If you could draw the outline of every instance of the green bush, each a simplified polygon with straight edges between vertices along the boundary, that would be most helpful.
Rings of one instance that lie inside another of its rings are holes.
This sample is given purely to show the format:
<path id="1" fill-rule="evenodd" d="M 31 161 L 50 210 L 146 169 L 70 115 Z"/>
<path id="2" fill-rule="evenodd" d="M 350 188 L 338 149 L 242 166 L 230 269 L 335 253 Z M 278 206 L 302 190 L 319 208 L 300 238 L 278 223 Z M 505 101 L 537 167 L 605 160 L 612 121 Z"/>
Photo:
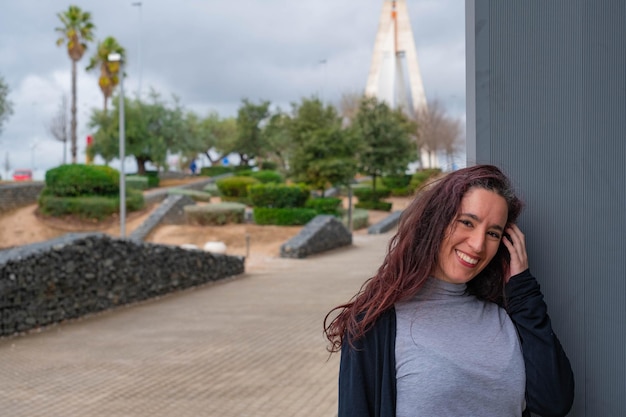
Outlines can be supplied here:
<path id="1" fill-rule="evenodd" d="M 233 172 L 233 168 L 228 166 L 211 166 L 209 167 L 202 167 L 200 170 L 200 175 L 204 176 L 213 177 Z"/>
<path id="2" fill-rule="evenodd" d="M 168 195 L 183 195 L 188 196 L 195 201 L 202 202 L 210 202 L 211 198 L 211 194 L 201 191 L 188 189 L 178 188 L 173 188 L 168 190 Z"/>
<path id="3" fill-rule="evenodd" d="M 254 222 L 259 225 L 280 225 L 284 226 L 295 225 L 304 225 L 318 215 L 315 209 L 301 208 L 278 208 L 256 207 L 253 210 Z"/>
<path id="4" fill-rule="evenodd" d="M 274 208 L 303 208 L 310 195 L 309 189 L 305 186 L 301 184 L 297 185 L 273 184 L 257 184 L 251 185 L 248 189 L 248 197 L 253 207 Z"/>
<path id="5" fill-rule="evenodd" d="M 441 169 L 437 168 L 429 168 L 431 169 L 426 169 L 415 172 L 412 177 L 410 182 L 409 187 L 413 192 L 417 190 L 424 185 L 425 185 L 428 180 L 437 176 L 441 173 Z"/>
<path id="6" fill-rule="evenodd" d="M 401 197 L 405 197 L 409 196 L 413 194 L 413 190 L 408 186 L 407 187 L 397 188 L 392 188 L 390 191 L 391 196 Z"/>
<path id="7" fill-rule="evenodd" d="M 337 215 L 341 213 L 339 209 L 342 202 L 341 198 L 327 197 L 324 198 L 316 198 L 310 199 L 306 201 L 305 207 L 313 209 L 319 214 L 324 214 Z"/>
<path id="8" fill-rule="evenodd" d="M 369 226 L 369 214 L 368 210 L 364 209 L 360 209 L 354 208 L 352 214 L 352 230 L 359 230 L 365 228 Z M 342 217 L 342 221 L 345 226 L 349 228 L 348 221 L 348 216 L 346 211 Z"/>
<path id="9" fill-rule="evenodd" d="M 149 181 L 147 177 L 135 175 L 131 175 L 126 177 L 126 184 L 127 188 L 139 190 L 145 190 L 149 188 Z"/>
<path id="10" fill-rule="evenodd" d="M 219 190 L 216 184 L 214 183 L 208 183 L 203 189 L 203 191 L 210 194 L 211 196 L 216 197 L 220 195 Z"/>
<path id="11" fill-rule="evenodd" d="M 92 196 L 99 195 L 105 196 L 119 194 L 119 172 L 111 167 L 95 165 L 73 164 L 59 166 L 47 171 L 45 177 L 45 182 L 50 194 L 60 197 Z"/>
<path id="12" fill-rule="evenodd" d="M 39 208 L 45 214 L 56 216 L 74 215 L 86 219 L 92 219 L 101 220 L 115 213 L 119 212 L 119 196 L 95 196 L 61 197 L 52 195 L 48 192 L 42 192 L 39 197 Z M 135 190 L 127 190 L 126 201 L 126 206 L 129 211 L 135 211 L 143 208 L 145 203 L 142 192 Z"/>
<path id="13" fill-rule="evenodd" d="M 222 225 L 230 223 L 243 223 L 244 219 L 246 206 L 244 204 L 234 203 L 215 203 L 217 204 L 203 205 L 202 206 L 194 205 L 185 206 L 184 211 L 187 223 L 195 225 Z"/>
<path id="14" fill-rule="evenodd" d="M 390 175 L 382 178 L 382 183 L 386 188 L 393 189 L 399 189 L 407 187 L 410 183 L 412 176 L 410 175 Z"/>
<path id="15" fill-rule="evenodd" d="M 148 179 L 148 187 L 151 188 L 156 188 L 160 185 L 160 180 L 158 171 L 152 170 L 146 170 L 145 173 L 145 177 L 149 178 Z"/>
<path id="16" fill-rule="evenodd" d="M 354 195 L 359 199 L 359 202 L 375 202 L 380 200 L 380 199 L 389 197 L 392 191 L 384 187 L 378 187 L 375 191 L 369 187 L 358 187 L 353 190 Z"/>
<path id="17" fill-rule="evenodd" d="M 261 182 L 265 184 L 270 183 L 284 183 L 285 181 L 282 175 L 276 171 L 266 170 L 261 170 L 259 171 L 251 171 L 249 175 L 253 178 L 255 178 Z"/>
<path id="18" fill-rule="evenodd" d="M 277 170 L 278 166 L 278 164 L 272 161 L 263 161 L 260 165 L 260 169 L 263 170 L 270 170 L 274 171 Z"/>
<path id="19" fill-rule="evenodd" d="M 247 204 L 248 202 L 248 187 L 259 183 L 259 181 L 251 177 L 239 176 L 234 176 L 221 179 L 216 182 L 218 188 L 223 201 L 239 202 Z"/>
<path id="20" fill-rule="evenodd" d="M 355 204 L 355 208 L 365 209 L 368 210 L 391 211 L 392 203 L 387 202 L 383 201 L 367 201 L 361 202 L 361 201 Z"/>

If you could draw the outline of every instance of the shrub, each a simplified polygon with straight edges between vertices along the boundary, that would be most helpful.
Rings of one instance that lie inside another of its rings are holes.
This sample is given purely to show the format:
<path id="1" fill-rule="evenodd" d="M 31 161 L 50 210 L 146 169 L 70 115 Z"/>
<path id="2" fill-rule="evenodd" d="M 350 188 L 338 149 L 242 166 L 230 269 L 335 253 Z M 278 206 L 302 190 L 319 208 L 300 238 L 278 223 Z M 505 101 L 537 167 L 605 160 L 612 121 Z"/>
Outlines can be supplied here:
<path id="1" fill-rule="evenodd" d="M 390 197 L 391 192 L 389 189 L 382 187 L 378 187 L 375 191 L 369 187 L 358 187 L 353 190 L 354 194 L 359 200 L 359 202 L 374 202 L 378 201 L 382 198 Z"/>
<path id="2" fill-rule="evenodd" d="M 216 197 L 220 195 L 219 190 L 216 184 L 214 183 L 208 183 L 203 189 L 203 191 L 209 194 L 214 197 Z"/>
<path id="3" fill-rule="evenodd" d="M 151 188 L 155 188 L 159 186 L 160 182 L 159 174 L 158 171 L 152 170 L 146 170 L 144 175 L 148 180 L 148 187 Z"/>
<path id="4" fill-rule="evenodd" d="M 249 176 L 255 178 L 261 182 L 266 184 L 269 183 L 284 183 L 284 179 L 282 175 L 276 171 L 266 170 L 260 170 L 262 171 L 251 172 Z"/>
<path id="5" fill-rule="evenodd" d="M 47 171 L 45 177 L 46 186 L 51 194 L 60 197 L 70 197 L 94 195 L 114 195 L 119 193 L 119 172 L 111 167 L 94 165 L 74 164 L 60 166 Z"/>
<path id="6" fill-rule="evenodd" d="M 406 186 L 408 187 L 396 188 L 392 188 L 390 191 L 391 196 L 402 197 L 406 197 L 412 195 L 413 191 L 410 187 Z"/>
<path id="7" fill-rule="evenodd" d="M 301 184 L 297 185 L 271 184 L 259 184 L 248 187 L 248 197 L 253 207 L 276 208 L 290 208 L 303 207 L 310 195 L 309 189 L 305 186 Z"/>
<path id="8" fill-rule="evenodd" d="M 260 165 L 260 169 L 263 170 L 273 170 L 273 171 L 277 170 L 278 166 L 278 164 L 272 161 L 263 161 Z"/>
<path id="9" fill-rule="evenodd" d="M 126 184 L 127 188 L 139 190 L 145 190 L 149 188 L 148 182 L 148 178 L 143 176 L 133 175 L 126 177 Z"/>
<path id="10" fill-rule="evenodd" d="M 316 198 L 310 199 L 306 201 L 305 207 L 313 209 L 319 214 L 325 214 L 336 215 L 340 214 L 339 208 L 342 202 L 341 198 L 328 197 L 323 198 Z"/>
<path id="11" fill-rule="evenodd" d="M 254 185 L 259 183 L 259 181 L 250 177 L 235 176 L 218 180 L 216 183 L 223 201 L 228 201 L 239 202 L 247 204 L 248 202 L 248 186 Z"/>
<path id="12" fill-rule="evenodd" d="M 188 196 L 195 201 L 204 202 L 210 202 L 211 198 L 211 194 L 201 191 L 188 189 L 178 188 L 173 188 L 168 190 L 168 195 L 183 195 Z"/>
<path id="13" fill-rule="evenodd" d="M 39 198 L 39 208 L 45 214 L 55 216 L 74 215 L 86 219 L 92 219 L 101 220 L 119 211 L 119 196 L 89 196 L 67 197 L 61 197 L 42 192 Z M 135 211 L 144 207 L 144 200 L 143 195 L 140 191 L 134 190 L 128 190 L 126 198 L 126 206 L 129 211 Z"/>
<path id="14" fill-rule="evenodd" d="M 410 183 L 412 176 L 410 175 L 390 175 L 382 178 L 382 183 L 386 188 L 393 189 L 399 189 L 407 187 Z"/>
<path id="15" fill-rule="evenodd" d="M 293 225 L 304 225 L 317 216 L 318 213 L 314 209 L 302 208 L 278 208 L 256 207 L 253 210 L 254 220 L 257 225 L 280 225 L 284 226 Z"/>
<path id="16" fill-rule="evenodd" d="M 204 205 L 200 206 L 194 205 L 189 205 L 184 207 L 184 211 L 187 223 L 195 225 L 223 225 L 229 223 L 243 223 L 244 219 L 246 205 L 242 204 L 236 203 L 215 203 L 217 204 Z"/>
<path id="17" fill-rule="evenodd" d="M 441 173 L 441 169 L 435 168 L 429 168 L 431 169 L 426 169 L 415 172 L 412 177 L 410 183 L 409 187 L 412 191 L 416 191 L 424 185 L 425 185 L 428 180 L 435 177 Z"/>
<path id="18" fill-rule="evenodd" d="M 211 177 L 213 177 L 229 173 L 232 173 L 233 171 L 232 167 L 226 166 L 211 166 L 209 167 L 202 167 L 200 170 L 200 175 Z"/>
<path id="19" fill-rule="evenodd" d="M 369 226 L 369 214 L 368 210 L 364 209 L 360 209 L 354 208 L 352 214 L 352 230 L 357 230 L 365 228 Z M 342 216 L 342 221 L 345 226 L 349 228 L 348 221 L 348 217 L 347 212 Z"/>
<path id="20" fill-rule="evenodd" d="M 355 208 L 365 209 L 369 210 L 390 211 L 392 207 L 392 203 L 387 202 L 383 201 L 362 201 L 364 202 L 359 201 L 359 202 L 355 204 Z"/>

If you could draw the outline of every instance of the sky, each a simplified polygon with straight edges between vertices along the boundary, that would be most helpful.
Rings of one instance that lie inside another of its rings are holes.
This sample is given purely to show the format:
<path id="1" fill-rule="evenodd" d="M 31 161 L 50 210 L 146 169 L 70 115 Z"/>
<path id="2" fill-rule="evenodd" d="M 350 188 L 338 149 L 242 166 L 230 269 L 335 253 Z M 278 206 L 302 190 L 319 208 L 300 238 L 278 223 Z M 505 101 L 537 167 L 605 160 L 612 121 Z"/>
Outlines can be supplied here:
<path id="1" fill-rule="evenodd" d="M 275 108 L 290 110 L 290 103 L 316 95 L 328 103 L 338 104 L 342 94 L 364 92 L 383 0 L 175 0 L 142 0 L 138 6 L 134 0 L 77 0 L 70 2 L 55 0 L 4 1 L 0 9 L 0 75 L 10 87 L 9 99 L 13 102 L 14 113 L 4 125 L 0 138 L 0 175 L 6 179 L 5 162 L 7 155 L 12 169 L 29 168 L 34 170 L 36 179 L 42 179 L 46 170 L 63 163 L 63 144 L 53 139 L 47 128 L 57 111 L 63 94 L 71 98 L 71 62 L 64 46 L 56 47 L 57 33 L 53 30 L 61 24 L 56 14 L 74 4 L 93 15 L 96 41 L 112 35 L 126 48 L 128 60 L 124 88 L 127 95 L 147 94 L 152 88 L 166 98 L 176 95 L 184 107 L 203 115 L 216 110 L 222 117 L 235 116 L 243 97 L 252 101 L 269 100 Z M 438 99 L 452 115 L 465 121 L 465 13 L 463 0 L 407 0 L 423 83 L 428 101 Z M 97 83 L 98 71 L 89 73 L 84 70 L 95 50 L 95 42 L 78 63 L 77 102 L 78 130 L 78 162 L 85 162 L 86 137 L 91 133 L 87 125 L 92 109 L 103 107 L 103 97 Z M 136 167 L 132 159 L 127 159 L 127 171 Z"/>

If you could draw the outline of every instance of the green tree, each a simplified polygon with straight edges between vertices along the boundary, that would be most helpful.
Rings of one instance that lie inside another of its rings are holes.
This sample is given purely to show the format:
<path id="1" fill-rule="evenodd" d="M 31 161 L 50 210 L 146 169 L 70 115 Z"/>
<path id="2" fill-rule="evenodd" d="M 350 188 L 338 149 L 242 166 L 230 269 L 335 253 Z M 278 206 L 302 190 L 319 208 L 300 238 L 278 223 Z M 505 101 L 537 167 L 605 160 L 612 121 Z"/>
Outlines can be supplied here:
<path id="1" fill-rule="evenodd" d="M 76 105 L 77 99 L 76 85 L 77 71 L 77 63 L 82 57 L 87 49 L 87 42 L 93 41 L 93 32 L 95 28 L 91 20 L 91 13 L 82 11 L 78 6 L 70 5 L 67 11 L 56 14 L 63 25 L 54 29 L 61 36 L 56 40 L 57 46 L 66 45 L 68 54 L 72 62 L 72 84 L 71 107 L 71 149 L 72 163 L 76 163 L 77 153 L 77 109 Z"/>
<path id="2" fill-rule="evenodd" d="M 354 135 L 360 137 L 363 142 L 363 146 L 360 150 L 358 157 L 360 171 L 371 176 L 375 188 L 377 177 L 389 174 L 402 174 L 407 168 L 409 163 L 415 156 L 415 142 L 411 135 L 416 128 L 413 122 L 406 117 L 401 109 L 393 110 L 385 102 L 373 97 L 364 97 L 360 103 L 358 111 L 350 128 Z"/>
<path id="3" fill-rule="evenodd" d="M 279 108 L 269 119 L 262 132 L 263 142 L 269 155 L 279 163 L 281 168 L 285 173 L 288 169 L 288 163 L 294 147 L 293 141 L 290 130 L 291 119 L 288 114 L 283 113 Z"/>
<path id="4" fill-rule="evenodd" d="M 176 98 L 173 106 L 163 101 L 157 93 L 153 92 L 149 96 L 149 102 L 144 102 L 139 98 L 131 99 L 125 98 L 125 140 L 126 154 L 134 156 L 137 163 L 138 174 L 144 174 L 146 170 L 146 163 L 151 162 L 158 166 L 165 165 L 167 152 L 185 152 L 189 143 L 190 133 L 184 118 L 185 112 Z M 107 162 L 119 155 L 119 96 L 113 99 L 113 110 L 107 113 L 99 110 L 93 110 L 90 121 L 89 126 L 96 129 L 92 152 L 103 157 Z"/>
<path id="5" fill-rule="evenodd" d="M 261 124 L 269 117 L 270 113 L 269 109 L 270 101 L 262 101 L 258 104 L 254 104 L 247 99 L 243 99 L 237 115 L 237 138 L 232 150 L 240 155 L 240 165 L 248 165 L 251 160 L 264 154 L 265 146 L 263 139 Z"/>
<path id="6" fill-rule="evenodd" d="M 321 191 L 322 195 L 328 186 L 338 184 L 344 184 L 351 180 L 355 174 L 357 167 L 355 159 L 355 155 L 359 147 L 359 142 L 357 137 L 341 127 L 342 121 L 335 108 L 330 105 L 325 106 L 318 98 L 305 99 L 298 105 L 293 105 L 293 114 L 290 124 L 291 137 L 294 145 L 293 153 L 289 161 L 290 171 L 295 180 L 304 182 Z"/>
<path id="7" fill-rule="evenodd" d="M 104 97 L 104 111 L 107 112 L 107 104 L 109 99 L 112 95 L 114 89 L 119 83 L 120 62 L 111 62 L 107 59 L 110 53 L 117 53 L 121 55 L 123 61 L 125 61 L 126 55 L 125 50 L 117 41 L 114 37 L 109 36 L 102 41 L 98 43 L 96 51 L 91 58 L 86 70 L 90 71 L 96 68 L 100 68 L 100 75 L 98 81 L 99 85 Z"/>
<path id="8" fill-rule="evenodd" d="M 215 112 L 210 112 L 206 117 L 202 118 L 191 112 L 187 116 L 187 121 L 190 131 L 190 144 L 193 152 L 205 154 L 212 164 L 216 164 L 230 153 L 234 151 L 238 136 L 236 118 L 220 118 L 219 114 Z M 212 154 L 211 151 L 217 152 L 217 157 Z"/>
<path id="9" fill-rule="evenodd" d="M 0 75 L 0 133 L 2 132 L 3 126 L 13 112 L 13 103 L 8 99 L 8 95 L 10 91 L 8 84 L 5 83 L 4 78 Z"/>

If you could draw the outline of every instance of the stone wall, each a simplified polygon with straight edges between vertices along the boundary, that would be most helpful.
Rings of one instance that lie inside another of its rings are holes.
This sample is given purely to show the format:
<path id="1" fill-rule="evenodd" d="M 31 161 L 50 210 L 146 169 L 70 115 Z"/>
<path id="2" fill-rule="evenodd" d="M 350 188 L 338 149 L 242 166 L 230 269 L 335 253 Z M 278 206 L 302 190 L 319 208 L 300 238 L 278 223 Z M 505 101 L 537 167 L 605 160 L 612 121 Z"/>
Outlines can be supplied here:
<path id="1" fill-rule="evenodd" d="M 144 240 L 152 231 L 156 227 L 161 224 L 184 224 L 186 223 L 184 207 L 188 205 L 193 205 L 197 204 L 190 197 L 181 195 L 169 195 L 141 225 L 130 234 L 129 238 L 135 240 L 140 241 Z"/>
<path id="2" fill-rule="evenodd" d="M 0 251 L 0 335 L 8 335 L 138 301 L 243 273 L 244 269 L 244 258 L 215 254 L 197 250 L 186 250 L 178 247 L 137 242 L 130 240 L 113 239 L 101 234 L 70 234 L 53 240 Z"/>
<path id="3" fill-rule="evenodd" d="M 331 215 L 318 215 L 303 227 L 299 234 L 295 236 L 280 247 L 280 256 L 286 258 L 303 258 L 310 255 L 353 244 L 352 243 L 352 234 L 341 221 Z"/>
<path id="4" fill-rule="evenodd" d="M 144 193 L 145 204 L 148 205 L 162 201 L 168 196 L 169 188 L 158 188 L 160 189 L 150 190 Z M 199 181 L 170 188 L 179 188 L 197 190 L 201 190 L 208 184 L 213 182 L 213 178 L 209 178 L 202 180 L 201 178 Z"/>
<path id="5" fill-rule="evenodd" d="M 24 182 L 9 184 L 4 184 L 0 185 L 0 213 L 12 210 L 27 205 L 36 203 L 39 195 L 46 184 L 43 182 L 38 181 L 34 182 Z"/>

